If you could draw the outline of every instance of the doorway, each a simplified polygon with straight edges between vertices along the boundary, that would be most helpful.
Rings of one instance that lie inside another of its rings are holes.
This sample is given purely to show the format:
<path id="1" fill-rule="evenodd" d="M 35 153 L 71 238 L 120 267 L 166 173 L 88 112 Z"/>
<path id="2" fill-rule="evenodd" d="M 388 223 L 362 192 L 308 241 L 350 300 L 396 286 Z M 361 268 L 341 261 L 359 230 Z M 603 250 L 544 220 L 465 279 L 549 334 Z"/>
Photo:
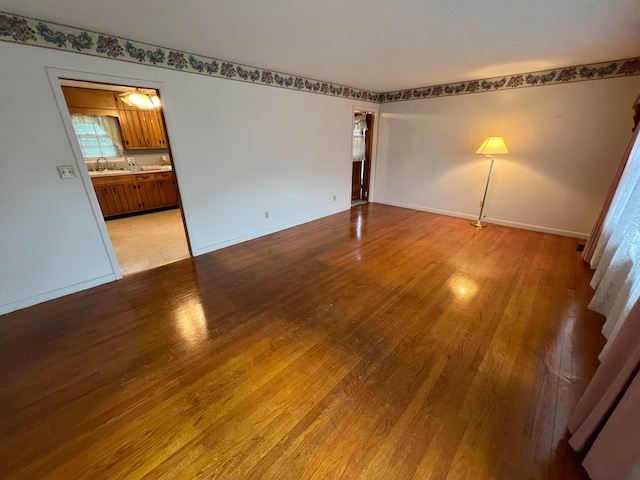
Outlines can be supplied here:
<path id="1" fill-rule="evenodd" d="M 159 93 L 157 89 L 133 85 L 121 85 L 64 79 L 59 79 L 78 147 L 82 156 L 78 168 L 86 170 L 106 228 L 121 274 L 126 275 L 153 268 L 188 257 L 191 253 L 180 202 L 178 186 Z"/>
<path id="2" fill-rule="evenodd" d="M 353 119 L 352 162 L 351 199 L 351 207 L 368 203 L 370 195 L 370 189 L 372 162 L 374 123 L 374 112 L 359 110 L 354 110 Z"/>

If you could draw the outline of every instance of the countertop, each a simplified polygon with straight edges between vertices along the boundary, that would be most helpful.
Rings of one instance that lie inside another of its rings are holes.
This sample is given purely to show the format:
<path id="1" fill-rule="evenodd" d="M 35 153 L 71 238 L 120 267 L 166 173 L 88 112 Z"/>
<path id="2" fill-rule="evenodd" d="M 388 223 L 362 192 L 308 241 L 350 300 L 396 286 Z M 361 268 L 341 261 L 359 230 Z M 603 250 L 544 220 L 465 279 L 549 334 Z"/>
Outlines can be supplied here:
<path id="1" fill-rule="evenodd" d="M 90 177 L 103 177 L 108 176 L 131 175 L 145 174 L 156 173 L 163 173 L 172 171 L 172 169 L 169 165 L 169 167 L 159 168 L 154 169 L 152 168 L 138 171 L 120 170 L 113 170 L 89 171 Z"/>

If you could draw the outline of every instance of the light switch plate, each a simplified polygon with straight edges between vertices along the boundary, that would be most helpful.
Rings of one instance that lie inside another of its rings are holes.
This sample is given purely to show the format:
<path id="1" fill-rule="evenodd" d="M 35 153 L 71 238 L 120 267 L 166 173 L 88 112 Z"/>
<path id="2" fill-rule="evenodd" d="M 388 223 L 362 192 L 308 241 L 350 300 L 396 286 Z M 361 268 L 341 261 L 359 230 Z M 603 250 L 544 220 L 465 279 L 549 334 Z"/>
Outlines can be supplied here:
<path id="1" fill-rule="evenodd" d="M 70 164 L 65 166 L 58 166 L 56 167 L 60 178 L 63 179 L 72 178 L 76 178 L 73 168 Z"/>

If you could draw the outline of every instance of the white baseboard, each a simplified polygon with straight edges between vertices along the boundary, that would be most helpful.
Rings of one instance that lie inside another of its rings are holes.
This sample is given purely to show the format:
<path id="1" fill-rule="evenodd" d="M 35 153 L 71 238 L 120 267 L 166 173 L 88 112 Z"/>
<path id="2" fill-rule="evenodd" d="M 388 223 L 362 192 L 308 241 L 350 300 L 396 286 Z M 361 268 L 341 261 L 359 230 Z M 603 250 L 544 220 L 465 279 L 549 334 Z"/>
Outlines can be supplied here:
<path id="1" fill-rule="evenodd" d="M 323 213 L 280 224 L 276 226 L 261 230 L 213 244 L 199 248 L 194 252 L 194 256 L 198 256 L 204 254 L 230 246 L 284 230 L 290 228 L 335 214 L 350 210 L 350 204 L 349 206 L 337 208 Z"/>
<path id="2" fill-rule="evenodd" d="M 589 235 L 588 233 L 570 231 L 548 227 L 492 218 L 488 218 L 486 223 L 529 230 L 582 239 L 587 239 Z M 457 212 L 428 208 L 423 206 L 400 203 L 401 202 L 377 201 L 378 203 L 421 211 L 425 211 L 431 213 L 473 220 L 477 219 L 477 215 L 473 215 Z"/>
<path id="3" fill-rule="evenodd" d="M 99 277 L 71 285 L 49 291 L 23 299 L 5 304 L 0 305 L 0 315 L 2 315 L 38 304 L 44 302 L 84 290 L 119 279 L 114 273 L 103 276 Z"/>

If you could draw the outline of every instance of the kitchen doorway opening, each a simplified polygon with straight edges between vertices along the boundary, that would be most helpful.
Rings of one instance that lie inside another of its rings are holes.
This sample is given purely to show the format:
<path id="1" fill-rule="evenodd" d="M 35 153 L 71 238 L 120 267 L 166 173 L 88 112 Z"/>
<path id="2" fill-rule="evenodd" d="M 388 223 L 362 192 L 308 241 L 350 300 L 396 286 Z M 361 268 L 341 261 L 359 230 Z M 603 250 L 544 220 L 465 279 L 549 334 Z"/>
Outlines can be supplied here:
<path id="1" fill-rule="evenodd" d="M 59 80 L 82 159 L 78 159 L 79 169 L 86 169 L 92 188 L 89 194 L 94 194 L 101 211 L 112 248 L 122 275 L 127 275 L 156 267 L 189 257 L 191 253 L 170 146 L 165 124 L 159 90 L 135 85 L 110 84 L 59 78 Z"/>
<path id="2" fill-rule="evenodd" d="M 351 207 L 362 205 L 368 203 L 370 198 L 370 192 L 374 138 L 374 132 L 375 112 L 366 110 L 354 109 L 353 114 L 352 160 L 351 197 Z"/>

